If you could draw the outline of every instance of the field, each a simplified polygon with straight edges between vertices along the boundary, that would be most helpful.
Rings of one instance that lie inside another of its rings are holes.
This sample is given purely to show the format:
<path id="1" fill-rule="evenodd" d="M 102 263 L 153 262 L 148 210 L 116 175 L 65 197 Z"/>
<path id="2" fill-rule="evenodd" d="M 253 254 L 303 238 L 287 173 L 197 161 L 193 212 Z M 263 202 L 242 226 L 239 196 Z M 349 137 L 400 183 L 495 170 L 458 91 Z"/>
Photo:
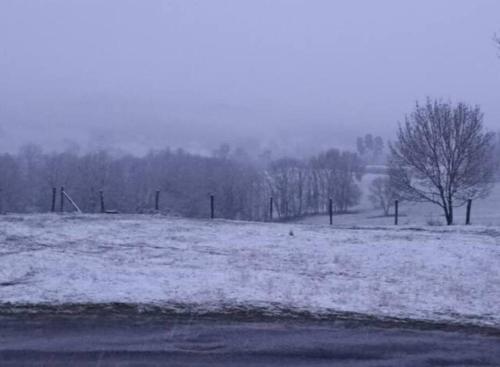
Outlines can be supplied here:
<path id="1" fill-rule="evenodd" d="M 177 219 L 160 216 L 104 215 L 8 215 L 0 218 L 0 299 L 2 312 L 27 307 L 34 310 L 41 306 L 130 304 L 143 309 L 154 307 L 177 312 L 218 312 L 262 310 L 271 315 L 305 312 L 319 316 L 353 313 L 384 318 L 388 317 L 500 327 L 500 226 L 456 226 L 450 227 L 408 226 L 359 226 L 352 228 L 337 228 L 326 225 L 287 223 L 247 223 L 241 222 Z"/>
<path id="2" fill-rule="evenodd" d="M 352 213 L 348 214 L 336 215 L 334 218 L 334 225 L 340 226 L 375 225 L 391 225 L 395 222 L 393 217 L 384 217 L 382 209 L 374 209 L 368 197 L 369 191 L 369 186 L 373 179 L 380 176 L 375 174 L 365 174 L 360 184 L 363 195 L 360 204 L 352 209 Z M 446 222 L 441 209 L 437 206 L 429 203 L 418 203 L 402 202 L 400 205 L 400 214 L 399 223 L 403 225 L 422 226 L 429 226 L 444 225 Z M 500 183 L 497 183 L 493 188 L 492 192 L 487 198 L 474 200 L 472 207 L 472 224 L 491 226 L 500 226 Z M 325 224 L 330 222 L 327 216 L 320 215 L 304 218 L 298 221 L 299 223 L 316 224 Z M 455 217 L 455 224 L 465 224 L 466 211 L 465 207 L 456 208 Z M 391 208 L 391 214 L 393 214 L 393 208 Z"/>

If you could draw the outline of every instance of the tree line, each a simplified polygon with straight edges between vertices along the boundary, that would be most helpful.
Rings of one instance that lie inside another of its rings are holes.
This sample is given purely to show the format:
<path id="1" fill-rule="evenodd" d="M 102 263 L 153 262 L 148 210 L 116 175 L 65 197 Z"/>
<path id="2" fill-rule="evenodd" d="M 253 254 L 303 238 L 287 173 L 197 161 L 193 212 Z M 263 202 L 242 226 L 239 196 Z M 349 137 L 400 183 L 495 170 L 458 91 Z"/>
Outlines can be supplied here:
<path id="1" fill-rule="evenodd" d="M 100 211 L 100 190 L 104 193 L 106 208 L 123 213 L 145 213 L 154 211 L 156 190 L 161 193 L 160 208 L 162 212 L 189 217 L 209 217 L 208 197 L 214 195 L 216 203 L 216 216 L 221 218 L 245 220 L 269 220 L 271 215 L 269 201 L 272 196 L 274 219 L 285 219 L 326 212 L 329 198 L 333 199 L 334 207 L 337 212 L 344 212 L 358 203 L 361 195 L 358 183 L 362 176 L 364 167 L 357 154 L 332 149 L 307 159 L 284 157 L 272 160 L 266 154 L 258 158 L 251 158 L 240 149 L 232 150 L 224 144 L 210 156 L 189 153 L 181 149 L 176 150 L 166 149 L 152 152 L 142 157 L 130 155 L 115 155 L 105 150 L 83 154 L 73 151 L 47 153 L 35 145 L 26 145 L 16 154 L 0 154 L 0 210 L 11 212 L 46 212 L 50 210 L 52 188 L 62 186 L 84 213 L 96 213 Z"/>

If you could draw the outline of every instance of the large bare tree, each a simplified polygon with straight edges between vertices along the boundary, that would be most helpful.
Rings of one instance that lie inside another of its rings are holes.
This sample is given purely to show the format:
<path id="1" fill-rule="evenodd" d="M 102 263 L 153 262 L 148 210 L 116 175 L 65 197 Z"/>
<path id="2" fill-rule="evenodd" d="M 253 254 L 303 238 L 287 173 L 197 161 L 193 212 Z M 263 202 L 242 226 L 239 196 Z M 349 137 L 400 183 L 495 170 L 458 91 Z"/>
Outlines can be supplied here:
<path id="1" fill-rule="evenodd" d="M 414 111 L 405 119 L 405 123 L 399 126 L 396 142 L 391 145 L 391 179 L 402 198 L 413 201 L 427 201 L 440 206 L 444 211 L 447 225 L 453 224 L 454 207 L 463 206 L 468 200 L 488 195 L 492 185 L 494 171 L 492 162 L 493 134 L 485 132 L 483 126 L 483 115 L 478 107 L 461 103 L 453 104 L 428 99 L 424 105 L 417 104 Z"/>

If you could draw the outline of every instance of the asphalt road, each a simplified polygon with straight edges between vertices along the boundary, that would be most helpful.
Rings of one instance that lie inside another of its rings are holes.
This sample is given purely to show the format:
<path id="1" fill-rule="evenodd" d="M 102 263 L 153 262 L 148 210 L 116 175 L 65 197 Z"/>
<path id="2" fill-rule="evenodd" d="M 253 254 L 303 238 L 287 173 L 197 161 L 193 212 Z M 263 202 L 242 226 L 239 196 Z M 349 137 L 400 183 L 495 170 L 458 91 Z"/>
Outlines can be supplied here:
<path id="1" fill-rule="evenodd" d="M 130 317 L 106 316 L 39 316 L 19 315 L 0 318 L 0 367 L 19 366 L 181 366 L 330 366 L 383 367 L 455 366 L 500 366 L 500 336 L 464 330 L 452 331 L 390 327 L 345 322 L 284 320 L 280 321 L 229 321 L 222 319 L 199 319 L 141 316 Z"/>

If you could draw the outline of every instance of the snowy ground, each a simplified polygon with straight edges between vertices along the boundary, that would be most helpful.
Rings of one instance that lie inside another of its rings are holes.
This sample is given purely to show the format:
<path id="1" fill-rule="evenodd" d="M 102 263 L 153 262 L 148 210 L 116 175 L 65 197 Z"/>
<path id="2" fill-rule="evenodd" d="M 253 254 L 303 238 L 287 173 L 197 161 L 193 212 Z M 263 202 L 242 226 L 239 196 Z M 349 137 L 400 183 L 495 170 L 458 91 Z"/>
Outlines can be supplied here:
<path id="1" fill-rule="evenodd" d="M 360 183 L 360 187 L 363 194 L 359 205 L 352 209 L 353 213 L 349 214 L 336 215 L 334 218 L 334 224 L 340 226 L 371 225 L 381 225 L 388 226 L 394 223 L 393 217 L 384 217 L 381 209 L 374 209 L 372 204 L 369 199 L 369 187 L 371 182 L 378 177 L 383 177 L 383 175 L 371 174 L 366 174 Z M 433 204 L 427 203 L 420 203 L 402 202 L 400 205 L 400 214 L 399 223 L 403 225 L 419 226 L 440 225 L 445 225 L 446 222 L 441 208 Z M 472 213 L 471 217 L 473 225 L 500 226 L 500 183 L 496 183 L 490 194 L 487 198 L 474 200 L 472 206 Z M 325 215 L 321 215 L 303 218 L 297 221 L 298 223 L 313 224 L 325 224 L 329 223 L 329 218 Z M 455 212 L 455 224 L 465 224 L 466 211 L 466 207 L 458 207 Z M 391 208 L 391 216 L 393 212 L 393 208 Z"/>
<path id="2" fill-rule="evenodd" d="M 30 216 L 5 216 L 0 219 L 0 301 L 4 309 L 13 305 L 110 303 L 115 302 L 159 306 L 167 309 L 188 307 L 200 311 L 222 311 L 228 309 L 263 309 L 277 313 L 287 309 L 321 314 L 352 312 L 378 316 L 478 324 L 500 327 L 500 227 L 444 227 L 339 229 L 320 225 L 266 224 L 220 221 L 200 221 L 152 216 L 79 216 L 34 215 Z"/>

